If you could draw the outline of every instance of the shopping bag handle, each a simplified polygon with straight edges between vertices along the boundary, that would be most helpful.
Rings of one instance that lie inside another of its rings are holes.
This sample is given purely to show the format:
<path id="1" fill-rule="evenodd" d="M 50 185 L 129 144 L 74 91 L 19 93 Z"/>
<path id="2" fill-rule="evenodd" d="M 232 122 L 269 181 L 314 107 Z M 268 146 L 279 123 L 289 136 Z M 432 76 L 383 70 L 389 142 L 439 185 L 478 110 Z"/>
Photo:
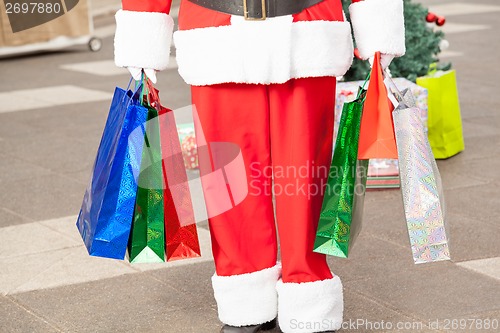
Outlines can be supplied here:
<path id="1" fill-rule="evenodd" d="M 132 92 L 132 95 L 129 95 L 130 88 L 133 80 L 133 78 L 131 78 L 127 86 L 126 92 L 123 97 L 122 100 L 122 104 L 126 97 L 128 96 L 130 97 L 127 103 L 127 107 L 128 107 L 134 97 L 138 92 L 142 85 L 143 84 L 137 84 Z"/>
<path id="2" fill-rule="evenodd" d="M 392 78 L 389 72 L 388 72 L 387 69 L 383 70 L 384 82 L 387 88 L 388 92 L 388 97 L 394 107 L 395 110 L 401 102 L 404 102 L 405 100 L 402 93 L 397 87 Z"/>
<path id="3" fill-rule="evenodd" d="M 144 71 L 142 71 L 141 75 L 141 79 L 139 87 L 142 87 L 141 92 L 139 98 L 140 98 L 140 102 L 144 107 L 144 96 L 146 96 L 147 104 L 155 108 L 157 108 L 153 105 L 151 105 L 150 98 L 150 94 L 152 94 L 153 99 L 158 102 L 158 106 L 161 105 L 160 99 L 158 93 L 150 79 L 145 75 Z"/>
<path id="4" fill-rule="evenodd" d="M 362 95 L 366 85 L 369 81 L 371 76 L 371 71 L 369 71 L 366 77 L 362 86 L 361 85 L 361 89 L 358 89 L 358 94 L 357 92 L 356 100 L 358 100 Z M 365 94 L 361 102 L 364 103 L 364 102 L 366 98 L 366 94 Z"/>

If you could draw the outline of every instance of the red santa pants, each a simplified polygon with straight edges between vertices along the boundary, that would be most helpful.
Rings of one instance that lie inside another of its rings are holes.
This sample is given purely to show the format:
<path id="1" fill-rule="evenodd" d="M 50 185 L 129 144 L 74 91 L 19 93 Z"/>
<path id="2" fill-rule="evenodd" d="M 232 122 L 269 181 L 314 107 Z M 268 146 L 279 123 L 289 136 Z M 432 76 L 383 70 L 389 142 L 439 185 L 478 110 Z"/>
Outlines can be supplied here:
<path id="1" fill-rule="evenodd" d="M 239 145 L 247 174 L 248 194 L 243 201 L 224 213 L 209 219 L 216 273 L 212 279 L 220 320 L 227 324 L 238 326 L 258 324 L 274 319 L 279 311 L 280 326 L 284 332 L 295 332 L 291 324 L 294 320 L 313 321 L 331 320 L 338 325 L 342 316 L 342 288 L 339 278 L 333 276 L 327 264 L 325 255 L 313 252 L 316 229 L 331 160 L 336 80 L 333 76 L 290 80 L 282 84 L 263 85 L 230 83 L 217 85 L 192 87 L 192 99 L 199 115 L 198 134 L 202 126 L 206 142 L 228 142 Z M 276 232 L 276 223 L 278 227 L 282 269 L 277 262 L 278 243 Z M 200 156 L 201 173 L 206 165 L 209 154 Z M 273 191 L 276 202 L 273 206 Z"/>
<path id="2" fill-rule="evenodd" d="M 207 142 L 233 142 L 241 148 L 246 168 L 249 192 L 244 201 L 227 212 L 209 219 L 217 276 L 228 276 L 250 273 L 274 266 L 277 260 L 277 241 L 273 209 L 272 190 L 274 190 L 276 201 L 276 218 L 280 242 L 283 282 L 308 282 L 332 278 L 324 255 L 312 252 L 316 229 L 323 198 L 322 194 L 331 160 L 336 79 L 332 77 L 293 79 L 283 84 L 261 85 L 231 83 L 211 86 L 192 87 L 193 102 L 197 109 Z M 272 172 L 274 168 L 274 185 L 272 188 Z"/>

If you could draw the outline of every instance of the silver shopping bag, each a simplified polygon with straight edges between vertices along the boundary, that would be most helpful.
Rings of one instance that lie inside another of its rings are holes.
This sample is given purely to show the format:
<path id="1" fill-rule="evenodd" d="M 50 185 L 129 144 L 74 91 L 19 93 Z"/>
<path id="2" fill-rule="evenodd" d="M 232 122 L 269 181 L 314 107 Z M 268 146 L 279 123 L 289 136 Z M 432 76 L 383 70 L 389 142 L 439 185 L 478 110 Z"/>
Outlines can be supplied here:
<path id="1" fill-rule="evenodd" d="M 445 226 L 445 213 L 444 200 L 441 179 L 420 115 L 420 110 L 415 107 L 408 92 L 401 93 L 397 92 L 399 103 L 393 113 L 394 128 L 398 153 L 401 187 L 406 221 L 413 257 L 415 263 L 426 263 L 450 259 L 449 242 L 449 235 Z"/>

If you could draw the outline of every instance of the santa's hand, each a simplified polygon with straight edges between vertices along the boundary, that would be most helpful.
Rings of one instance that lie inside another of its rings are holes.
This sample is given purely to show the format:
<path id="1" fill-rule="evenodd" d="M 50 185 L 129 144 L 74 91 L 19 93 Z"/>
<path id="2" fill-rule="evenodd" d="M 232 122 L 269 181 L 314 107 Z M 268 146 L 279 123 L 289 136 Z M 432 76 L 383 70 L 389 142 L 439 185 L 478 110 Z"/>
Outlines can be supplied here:
<path id="1" fill-rule="evenodd" d="M 382 69 L 385 70 L 390 64 L 395 57 L 394 55 L 388 54 L 381 54 L 381 58 L 380 56 L 381 61 L 380 61 Z M 373 66 L 374 56 L 372 56 L 368 59 L 371 67 Z"/>
<path id="2" fill-rule="evenodd" d="M 146 75 L 155 85 L 157 81 L 156 74 L 156 70 L 147 68 L 145 69 L 140 68 L 136 67 L 127 67 L 127 68 L 132 76 L 136 81 L 140 81 L 142 78 L 142 71 L 144 70 L 145 75 Z"/>

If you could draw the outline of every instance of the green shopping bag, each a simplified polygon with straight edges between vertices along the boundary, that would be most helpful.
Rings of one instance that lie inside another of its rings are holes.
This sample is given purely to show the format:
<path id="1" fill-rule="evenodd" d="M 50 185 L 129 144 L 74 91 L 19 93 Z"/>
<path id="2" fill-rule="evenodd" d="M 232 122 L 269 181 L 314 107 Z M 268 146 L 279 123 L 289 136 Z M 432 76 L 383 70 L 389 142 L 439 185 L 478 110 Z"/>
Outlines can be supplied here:
<path id="1" fill-rule="evenodd" d="M 145 144 L 142 155 L 141 166 L 141 171 L 138 176 L 138 185 L 135 209 L 129 242 L 129 258 L 131 263 L 142 263 L 165 262 L 165 237 L 164 214 L 164 200 L 163 179 L 162 158 L 160 142 L 160 128 L 159 124 L 158 111 L 152 107 L 148 107 L 148 122 L 146 123 Z"/>
<path id="2" fill-rule="evenodd" d="M 357 99 L 352 102 L 344 104 L 339 126 L 335 147 L 319 221 L 314 246 L 314 252 L 341 257 L 347 257 L 350 249 L 361 228 L 363 208 L 369 160 L 358 160 L 358 147 L 362 110 L 366 91 L 360 90 Z"/>
<path id="3" fill-rule="evenodd" d="M 456 77 L 455 70 L 445 71 L 438 71 L 432 70 L 427 76 L 418 78 L 416 83 L 428 90 L 428 137 L 435 159 L 442 159 L 450 157 L 464 150 L 464 143 L 462 129 L 462 123 L 456 81 Z"/>

